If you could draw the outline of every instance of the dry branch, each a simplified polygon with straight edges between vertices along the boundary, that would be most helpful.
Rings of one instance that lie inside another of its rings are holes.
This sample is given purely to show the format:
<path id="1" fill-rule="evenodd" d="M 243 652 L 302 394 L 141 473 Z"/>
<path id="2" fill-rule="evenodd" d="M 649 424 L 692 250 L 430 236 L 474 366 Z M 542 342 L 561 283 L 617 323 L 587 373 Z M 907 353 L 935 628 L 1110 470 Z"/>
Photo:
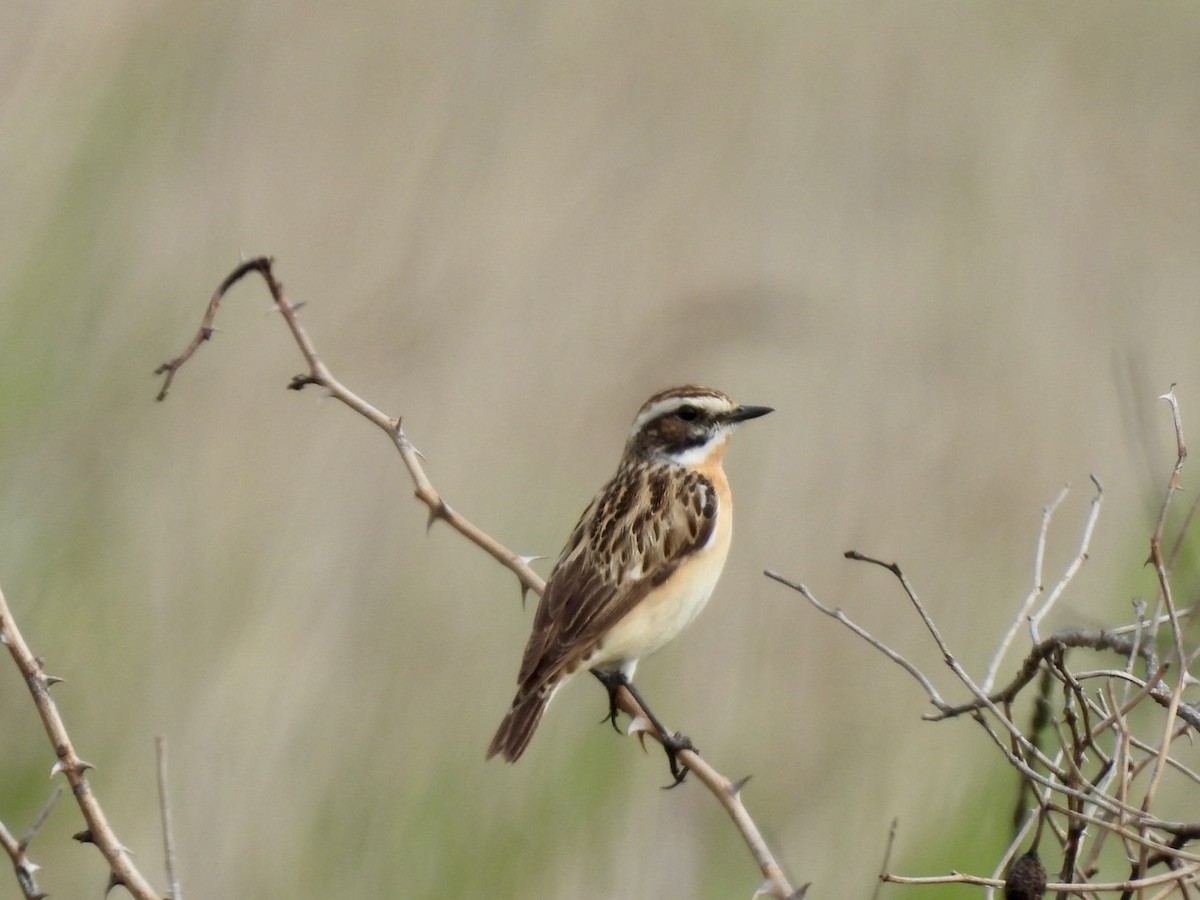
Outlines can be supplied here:
<path id="1" fill-rule="evenodd" d="M 394 443 L 414 485 L 416 497 L 429 509 L 429 524 L 441 519 L 516 575 L 523 590 L 531 590 L 540 595 L 544 588 L 544 580 L 528 566 L 529 560 L 512 551 L 451 508 L 433 486 L 423 468 L 420 455 L 404 433 L 399 417 L 390 417 L 354 393 L 335 378 L 317 354 L 316 348 L 297 318 L 297 307 L 290 303 L 280 281 L 275 276 L 271 258 L 261 257 L 243 262 L 224 279 L 211 297 L 197 334 L 181 354 L 160 366 L 155 373 L 165 376 L 157 400 L 164 400 L 178 371 L 213 334 L 215 318 L 224 296 L 242 278 L 255 272 L 263 278 L 277 308 L 286 323 L 308 367 L 308 373 L 295 376 L 287 387 L 295 391 L 314 384 L 380 428 Z M 678 754 L 679 762 L 695 774 L 713 793 L 734 822 L 765 879 L 758 893 L 778 898 L 802 897 L 805 887 L 793 889 L 739 796 L 746 779 L 734 782 L 718 772 L 694 751 L 686 750 Z M 624 687 L 619 692 L 617 704 L 640 727 L 649 717 Z M 648 724 L 642 731 L 661 743 L 663 738 Z"/>
<path id="2" fill-rule="evenodd" d="M 837 609 L 821 604 L 807 587 L 768 570 L 765 575 L 799 592 L 814 608 L 842 624 L 917 680 L 934 709 L 923 718 L 934 721 L 966 715 L 976 722 L 1038 803 L 1032 812 L 1021 806 L 1013 822 L 1018 828 L 995 871 L 1004 871 L 1036 819 L 1032 849 L 1013 864 L 1011 879 L 1023 860 L 1038 860 L 1036 850 L 1043 837 L 1060 845 L 1063 860 L 1057 882 L 1044 886 L 1044 877 L 1032 879 L 1033 888 L 961 872 L 929 877 L 908 877 L 884 872 L 886 882 L 911 885 L 968 884 L 1005 889 L 1007 897 L 1040 897 L 1044 889 L 1064 898 L 1072 894 L 1142 896 L 1195 898 L 1200 890 L 1200 856 L 1184 849 L 1200 836 L 1200 823 L 1166 821 L 1154 812 L 1166 770 L 1174 770 L 1193 788 L 1200 787 L 1200 778 L 1175 755 L 1177 742 L 1200 733 L 1200 709 L 1183 701 L 1200 648 L 1189 648 L 1183 622 L 1196 612 L 1176 609 L 1170 571 L 1183 535 L 1178 536 L 1168 557 L 1162 552 L 1167 513 L 1187 456 L 1179 405 L 1173 389 L 1162 397 L 1171 405 L 1177 452 L 1150 543 L 1150 558 L 1159 588 L 1150 614 L 1135 604 L 1135 622 L 1097 631 L 1069 629 L 1042 639 L 1037 631 L 1040 621 L 1067 589 L 1087 558 L 1104 491 L 1098 479 L 1078 550 L 1048 592 L 1042 580 L 1050 520 L 1067 495 L 1064 488 L 1043 511 L 1034 557 L 1033 583 L 996 648 L 982 680 L 977 683 L 957 659 L 900 566 L 850 550 L 846 558 L 882 567 L 896 579 L 944 661 L 968 696 L 963 702 L 948 703 L 923 669 Z M 1023 624 L 1027 626 L 1030 648 L 1006 685 L 994 688 L 1000 668 Z M 1070 665 L 1069 654 L 1082 648 L 1119 659 L 1117 666 L 1077 670 Z M 1119 842 L 1115 853 L 1128 868 L 1126 877 L 1100 881 L 1106 840 Z M 1012 716 L 1016 699 L 1035 692 L 1032 723 L 1022 728 Z M 1158 659 L 1156 636 L 1162 626 L 1171 628 L 1171 647 L 1165 662 Z M 1160 707 L 1158 716 L 1132 714 L 1149 701 Z M 1195 518 L 1195 503 L 1181 526 L 1186 530 Z"/>
<path id="3" fill-rule="evenodd" d="M 81 842 L 94 844 L 107 861 L 110 872 L 110 887 L 123 885 L 137 900 L 157 900 L 160 896 L 134 865 L 129 852 L 121 843 L 110 825 L 86 775 L 87 770 L 94 768 L 78 755 L 49 689 L 58 679 L 45 674 L 42 663 L 28 648 L 0 590 L 0 642 L 6 645 L 23 676 L 57 757 L 50 775 L 64 773 L 88 827 L 74 836 Z"/>
<path id="4" fill-rule="evenodd" d="M 26 900 L 40 900 L 46 896 L 37 886 L 36 873 L 40 867 L 29 859 L 27 853 L 28 847 L 62 794 L 63 790 L 62 785 L 57 785 L 48 800 L 22 837 L 18 839 L 11 834 L 2 822 L 0 822 L 0 843 L 13 864 L 15 877 Z"/>
<path id="5" fill-rule="evenodd" d="M 164 845 L 164 853 L 168 884 L 168 895 L 171 900 L 182 900 L 182 894 L 176 868 L 174 836 L 168 788 L 167 753 L 167 739 L 159 735 L 156 739 L 156 754 L 161 821 Z"/>

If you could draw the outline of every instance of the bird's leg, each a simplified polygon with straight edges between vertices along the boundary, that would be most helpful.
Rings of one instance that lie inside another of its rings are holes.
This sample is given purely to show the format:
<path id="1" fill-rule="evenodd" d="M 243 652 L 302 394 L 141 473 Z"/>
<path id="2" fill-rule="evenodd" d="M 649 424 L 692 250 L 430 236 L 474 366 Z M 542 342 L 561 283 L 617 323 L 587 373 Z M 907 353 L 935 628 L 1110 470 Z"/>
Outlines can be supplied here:
<path id="1" fill-rule="evenodd" d="M 625 687 L 641 708 L 658 734 L 667 756 L 674 783 L 665 787 L 672 788 L 683 782 L 689 769 L 678 761 L 678 754 L 685 750 L 696 752 L 696 748 L 689 737 L 681 733 L 668 730 L 655 715 L 628 677 L 620 670 L 605 672 L 592 670 L 592 672 L 608 690 L 610 706 L 608 719 L 616 730 L 617 704 L 617 695 L 620 688 Z"/>
<path id="2" fill-rule="evenodd" d="M 617 724 L 617 718 L 619 711 L 617 704 L 617 698 L 619 690 L 627 681 L 619 671 L 603 671 L 594 669 L 590 672 L 598 679 L 608 692 L 609 704 L 609 712 L 601 722 L 607 721 L 611 723 L 615 731 L 622 733 Z"/>
<path id="3" fill-rule="evenodd" d="M 623 673 L 618 673 L 625 687 L 637 702 L 658 733 L 667 756 L 673 780 L 673 784 L 665 786 L 669 789 L 677 786 L 683 782 L 689 769 L 678 761 L 678 754 L 685 750 L 696 752 L 696 748 L 689 737 L 679 732 L 673 732 L 667 729 L 655 715 L 633 684 Z"/>

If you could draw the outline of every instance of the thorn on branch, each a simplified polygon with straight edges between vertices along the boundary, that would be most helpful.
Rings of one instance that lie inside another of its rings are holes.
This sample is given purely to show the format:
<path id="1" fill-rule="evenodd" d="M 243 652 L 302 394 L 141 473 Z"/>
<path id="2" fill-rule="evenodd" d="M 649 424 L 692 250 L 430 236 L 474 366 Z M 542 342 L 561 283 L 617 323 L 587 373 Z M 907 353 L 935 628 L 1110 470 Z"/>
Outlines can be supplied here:
<path id="1" fill-rule="evenodd" d="M 739 797 L 741 792 L 744 787 L 751 779 L 753 775 L 747 775 L 731 783 L 728 788 L 730 795 L 736 799 Z"/>
<path id="2" fill-rule="evenodd" d="M 82 759 L 77 758 L 72 767 L 76 776 L 81 776 L 87 771 L 96 767 L 94 765 Z M 52 779 L 55 775 L 67 772 L 68 765 L 65 759 L 59 758 L 52 766 L 49 775 Z"/>
<path id="3" fill-rule="evenodd" d="M 427 533 L 438 520 L 447 520 L 452 513 L 448 505 L 442 498 L 438 497 L 435 503 L 429 505 L 429 511 L 426 528 Z"/>
<path id="4" fill-rule="evenodd" d="M 526 599 L 531 587 L 525 580 L 521 574 L 517 572 L 520 589 L 520 598 L 523 611 L 526 606 Z M 519 555 L 515 559 L 522 565 L 527 567 L 534 561 L 546 559 L 546 556 L 536 555 L 527 556 Z"/>
<path id="5" fill-rule="evenodd" d="M 90 829 L 85 829 L 72 835 L 73 839 L 81 843 L 95 843 L 94 837 Z"/>
<path id="6" fill-rule="evenodd" d="M 638 735 L 643 751 L 645 751 L 644 736 L 651 732 L 651 723 L 644 717 L 639 715 L 631 717 L 625 732 L 626 736 Z"/>

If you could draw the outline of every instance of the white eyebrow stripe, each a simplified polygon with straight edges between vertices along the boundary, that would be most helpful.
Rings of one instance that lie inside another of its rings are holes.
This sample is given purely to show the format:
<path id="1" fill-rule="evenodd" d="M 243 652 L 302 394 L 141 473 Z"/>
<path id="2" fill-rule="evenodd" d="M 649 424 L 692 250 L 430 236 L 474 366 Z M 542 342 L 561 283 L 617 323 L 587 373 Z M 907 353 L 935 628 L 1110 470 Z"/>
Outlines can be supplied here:
<path id="1" fill-rule="evenodd" d="M 714 414 L 728 412 L 734 409 L 734 405 L 729 399 L 708 395 L 676 395 L 661 400 L 642 410 L 635 419 L 631 429 L 631 433 L 636 433 L 648 422 L 652 421 L 665 413 L 678 409 L 685 405 L 695 406 Z"/>

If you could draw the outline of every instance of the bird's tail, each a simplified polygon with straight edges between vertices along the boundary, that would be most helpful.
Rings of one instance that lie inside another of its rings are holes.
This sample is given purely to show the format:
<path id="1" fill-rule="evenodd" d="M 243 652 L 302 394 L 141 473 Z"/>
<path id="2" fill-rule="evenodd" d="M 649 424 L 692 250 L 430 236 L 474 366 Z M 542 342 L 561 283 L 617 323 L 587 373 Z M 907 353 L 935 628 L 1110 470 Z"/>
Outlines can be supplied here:
<path id="1" fill-rule="evenodd" d="M 528 745 L 554 692 L 554 688 L 545 685 L 533 691 L 518 693 L 510 709 L 501 723 L 488 749 L 487 759 L 500 754 L 507 762 L 515 762 L 522 754 Z"/>

